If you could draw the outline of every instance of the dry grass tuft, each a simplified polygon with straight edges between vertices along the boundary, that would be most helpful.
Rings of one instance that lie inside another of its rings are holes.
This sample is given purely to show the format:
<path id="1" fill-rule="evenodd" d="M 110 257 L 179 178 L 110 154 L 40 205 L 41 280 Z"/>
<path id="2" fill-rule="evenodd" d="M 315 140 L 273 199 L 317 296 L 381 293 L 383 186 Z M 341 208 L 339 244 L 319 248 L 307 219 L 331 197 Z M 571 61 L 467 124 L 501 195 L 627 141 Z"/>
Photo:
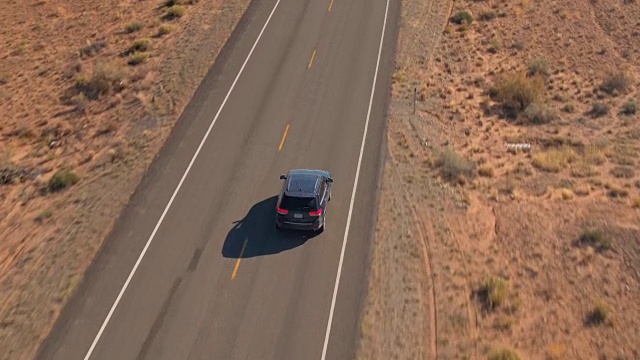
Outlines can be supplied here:
<path id="1" fill-rule="evenodd" d="M 174 31 L 175 31 L 176 27 L 172 25 L 166 24 L 161 25 L 158 30 L 157 36 L 162 36 L 167 35 Z"/>
<path id="2" fill-rule="evenodd" d="M 550 172 L 558 172 L 571 162 L 576 159 L 576 155 L 572 148 L 564 146 L 566 147 L 555 148 L 535 154 L 533 157 L 533 165 L 542 170 Z"/>
<path id="3" fill-rule="evenodd" d="M 491 166 L 487 165 L 482 165 L 478 170 L 478 174 L 483 177 L 493 177 L 494 175 L 494 170 Z"/>
<path id="4" fill-rule="evenodd" d="M 143 24 L 140 22 L 132 22 L 134 23 L 130 23 L 125 26 L 125 32 L 128 33 L 133 33 L 139 31 L 143 28 Z"/>
<path id="5" fill-rule="evenodd" d="M 166 20 L 172 20 L 180 18 L 184 16 L 185 10 L 184 6 L 179 5 L 175 5 L 167 8 L 163 17 Z"/>
<path id="6" fill-rule="evenodd" d="M 133 66 L 138 65 L 146 61 L 149 57 L 149 53 L 145 52 L 136 52 L 129 57 L 128 64 Z"/>
<path id="7" fill-rule="evenodd" d="M 151 40 L 146 38 L 142 38 L 135 41 L 130 45 L 126 52 L 128 55 L 137 53 L 138 52 L 144 52 L 149 50 L 151 46 Z"/>
<path id="8" fill-rule="evenodd" d="M 491 351 L 491 352 L 488 356 L 487 360 L 519 360 L 521 359 L 519 355 L 513 350 L 509 349 L 506 349 L 502 348 L 504 349 L 499 349 Z"/>
<path id="9" fill-rule="evenodd" d="M 618 178 L 631 179 L 635 177 L 635 172 L 633 168 L 628 166 L 616 166 L 611 170 L 611 174 L 615 177 Z"/>
<path id="10" fill-rule="evenodd" d="M 561 191 L 561 195 L 563 200 L 570 200 L 574 198 L 574 193 L 572 190 L 568 189 L 562 189 Z"/>

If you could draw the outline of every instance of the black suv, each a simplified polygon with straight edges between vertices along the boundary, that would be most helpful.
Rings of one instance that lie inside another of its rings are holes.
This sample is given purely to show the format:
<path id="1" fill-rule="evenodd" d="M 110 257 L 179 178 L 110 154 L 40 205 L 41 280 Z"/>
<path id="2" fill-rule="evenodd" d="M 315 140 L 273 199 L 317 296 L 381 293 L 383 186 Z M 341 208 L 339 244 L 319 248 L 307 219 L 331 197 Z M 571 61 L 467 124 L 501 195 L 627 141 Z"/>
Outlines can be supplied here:
<path id="1" fill-rule="evenodd" d="M 291 170 L 285 175 L 281 175 L 280 179 L 284 180 L 282 188 L 277 203 L 276 227 L 279 229 L 288 228 L 286 229 L 307 230 L 322 232 L 325 226 L 326 206 L 331 197 L 331 188 L 333 181 L 330 172 L 319 170 L 298 169 Z"/>

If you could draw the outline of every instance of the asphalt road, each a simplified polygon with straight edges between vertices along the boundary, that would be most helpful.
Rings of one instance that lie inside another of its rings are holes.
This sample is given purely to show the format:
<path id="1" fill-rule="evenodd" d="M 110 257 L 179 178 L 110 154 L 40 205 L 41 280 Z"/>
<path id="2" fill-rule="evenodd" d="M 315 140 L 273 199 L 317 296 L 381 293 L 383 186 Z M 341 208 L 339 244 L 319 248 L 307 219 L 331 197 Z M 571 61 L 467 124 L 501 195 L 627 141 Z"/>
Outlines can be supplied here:
<path id="1" fill-rule="evenodd" d="M 38 359 L 88 359 L 353 359 L 360 330 L 360 311 L 363 304 L 380 169 L 384 148 L 385 115 L 396 40 L 400 0 L 254 0 L 214 67 L 210 71 L 116 225 L 105 246 L 39 352 Z M 317 236 L 280 232 L 275 229 L 275 199 L 282 183 L 278 176 L 291 168 L 318 168 L 331 171 L 335 180 L 325 232 Z"/>

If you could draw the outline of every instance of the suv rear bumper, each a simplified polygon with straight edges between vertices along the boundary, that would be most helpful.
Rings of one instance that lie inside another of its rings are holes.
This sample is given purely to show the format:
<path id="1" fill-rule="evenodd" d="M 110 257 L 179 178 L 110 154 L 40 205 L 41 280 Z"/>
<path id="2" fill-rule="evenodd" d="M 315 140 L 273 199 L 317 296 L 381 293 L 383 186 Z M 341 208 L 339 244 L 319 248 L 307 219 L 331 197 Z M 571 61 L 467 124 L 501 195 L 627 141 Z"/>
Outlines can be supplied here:
<path id="1" fill-rule="evenodd" d="M 276 221 L 277 227 L 281 229 L 286 229 L 308 231 L 317 231 L 322 228 L 324 222 L 324 218 L 319 218 L 312 222 L 295 222 L 285 221 L 277 216 Z"/>

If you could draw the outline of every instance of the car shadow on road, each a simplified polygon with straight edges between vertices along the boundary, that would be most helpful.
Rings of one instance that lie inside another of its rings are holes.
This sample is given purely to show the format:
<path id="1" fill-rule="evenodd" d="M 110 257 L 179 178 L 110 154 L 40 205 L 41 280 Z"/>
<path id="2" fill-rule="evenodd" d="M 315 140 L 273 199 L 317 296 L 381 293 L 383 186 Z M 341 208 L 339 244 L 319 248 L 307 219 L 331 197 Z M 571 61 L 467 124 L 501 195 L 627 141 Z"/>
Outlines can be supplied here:
<path id="1" fill-rule="evenodd" d="M 295 248 L 304 244 L 310 239 L 314 237 L 315 233 L 308 233 L 304 232 L 279 230 L 275 227 L 275 223 L 277 196 L 272 196 L 253 205 L 244 218 L 233 223 L 233 227 L 227 234 L 222 250 L 222 255 L 227 258 L 248 258 L 267 255 L 277 254 L 281 252 Z"/>

